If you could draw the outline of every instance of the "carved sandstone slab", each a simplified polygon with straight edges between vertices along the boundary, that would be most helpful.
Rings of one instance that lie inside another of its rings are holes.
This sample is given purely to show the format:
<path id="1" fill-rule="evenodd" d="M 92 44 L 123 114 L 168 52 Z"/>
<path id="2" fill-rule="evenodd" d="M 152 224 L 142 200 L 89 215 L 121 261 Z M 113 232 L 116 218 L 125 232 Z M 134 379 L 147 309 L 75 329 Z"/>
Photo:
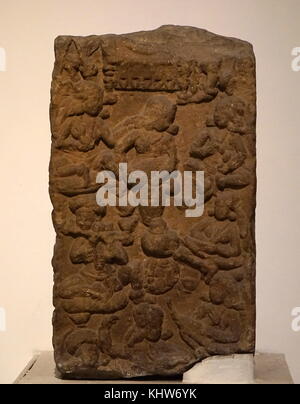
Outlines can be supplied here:
<path id="1" fill-rule="evenodd" d="M 52 149 L 50 168 L 50 193 L 54 208 L 53 219 L 57 237 L 53 262 L 55 276 L 54 299 L 54 344 L 57 367 L 64 378 L 129 378 L 153 375 L 165 376 L 182 374 L 196 363 L 211 356 L 254 352 L 255 338 L 255 216 L 256 194 L 256 97 L 255 60 L 251 44 L 239 40 L 223 37 L 195 28 L 167 26 L 154 31 L 119 36 L 59 37 L 55 42 L 56 60 L 53 76 L 51 109 Z M 98 206 L 95 197 L 100 186 L 96 180 L 98 173 L 105 170 L 115 173 L 117 179 L 119 163 L 127 163 L 129 171 L 142 170 L 149 175 L 153 171 L 205 171 L 205 207 L 203 217 L 186 217 L 186 207 L 165 207 Z"/>

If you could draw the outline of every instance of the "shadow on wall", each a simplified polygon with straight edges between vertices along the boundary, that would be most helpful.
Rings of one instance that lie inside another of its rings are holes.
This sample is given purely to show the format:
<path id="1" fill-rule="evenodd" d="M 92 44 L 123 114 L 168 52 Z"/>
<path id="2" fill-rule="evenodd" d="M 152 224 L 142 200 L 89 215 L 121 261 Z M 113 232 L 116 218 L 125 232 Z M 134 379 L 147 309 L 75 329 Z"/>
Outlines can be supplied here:
<path id="1" fill-rule="evenodd" d="M 5 72 L 6 70 L 6 54 L 5 49 L 0 47 L 0 72 Z"/>

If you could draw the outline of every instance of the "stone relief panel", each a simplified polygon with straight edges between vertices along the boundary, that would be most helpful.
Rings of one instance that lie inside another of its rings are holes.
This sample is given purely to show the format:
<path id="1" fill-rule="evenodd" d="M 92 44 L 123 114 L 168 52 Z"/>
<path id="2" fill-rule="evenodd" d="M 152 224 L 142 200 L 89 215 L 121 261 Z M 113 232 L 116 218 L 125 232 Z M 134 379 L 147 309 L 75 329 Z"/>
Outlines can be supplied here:
<path id="1" fill-rule="evenodd" d="M 256 82 L 255 59 L 251 45 L 240 40 L 222 37 L 197 28 L 166 26 L 154 31 L 117 36 L 59 37 L 55 44 L 56 57 L 51 92 L 51 108 L 52 152 L 50 166 L 50 194 L 54 209 L 53 221 L 57 236 L 53 260 L 54 276 L 54 342 L 56 365 L 63 378 L 115 379 L 149 376 L 170 376 L 182 374 L 196 363 L 210 356 L 255 352 L 255 254 L 256 158 Z M 152 171 L 205 171 L 205 213 L 199 218 L 185 217 L 186 206 L 112 206 L 102 207 L 97 204 L 96 194 L 100 186 L 96 179 L 99 171 L 110 171 L 118 177 L 120 163 L 127 163 L 129 173 L 140 169 L 150 176 Z"/>

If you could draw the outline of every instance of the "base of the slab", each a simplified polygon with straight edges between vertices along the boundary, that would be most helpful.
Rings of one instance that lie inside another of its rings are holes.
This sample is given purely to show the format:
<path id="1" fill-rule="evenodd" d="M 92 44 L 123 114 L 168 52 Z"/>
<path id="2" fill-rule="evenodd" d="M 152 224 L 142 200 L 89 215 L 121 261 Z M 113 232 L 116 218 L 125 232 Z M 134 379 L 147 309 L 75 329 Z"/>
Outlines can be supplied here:
<path id="1" fill-rule="evenodd" d="M 183 383 L 194 384 L 255 384 L 254 365 L 254 355 L 233 355 L 231 356 L 217 356 L 209 358 L 196 365 L 189 371 L 184 374 L 183 379 Z"/>
<path id="2" fill-rule="evenodd" d="M 83 381 L 61 380 L 56 377 L 55 366 L 53 352 L 42 352 L 31 361 L 15 382 L 15 384 L 100 384 L 104 385 L 125 384 L 180 384 L 184 383 L 201 384 L 207 383 L 214 384 L 233 384 L 237 383 L 256 384 L 294 384 L 287 364 L 284 355 L 276 354 L 256 354 L 254 363 L 255 377 L 251 379 L 251 363 L 253 366 L 253 357 L 251 356 L 252 360 L 243 357 L 243 355 L 238 355 L 238 358 L 232 361 L 232 357 L 218 358 L 213 358 L 207 361 L 197 365 L 183 376 L 183 380 L 143 380 L 97 381 Z M 233 376 L 233 368 L 236 370 Z M 206 369 L 205 373 L 203 369 Z"/>

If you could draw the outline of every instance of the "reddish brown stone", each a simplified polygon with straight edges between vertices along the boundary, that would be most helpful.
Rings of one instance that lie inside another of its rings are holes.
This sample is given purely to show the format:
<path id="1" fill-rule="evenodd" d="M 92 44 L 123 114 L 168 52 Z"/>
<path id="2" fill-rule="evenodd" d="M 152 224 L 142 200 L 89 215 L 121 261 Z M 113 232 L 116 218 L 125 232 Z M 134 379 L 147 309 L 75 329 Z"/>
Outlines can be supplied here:
<path id="1" fill-rule="evenodd" d="M 222 37 L 197 28 L 167 26 L 154 31 L 117 36 L 59 37 L 55 42 L 56 60 L 53 76 L 51 109 L 52 153 L 50 168 L 50 193 L 54 208 L 53 219 L 57 235 L 53 264 L 55 275 L 54 300 L 54 344 L 57 367 L 62 376 L 68 378 L 129 378 L 154 375 L 165 376 L 182 374 L 194 364 L 210 356 L 254 352 L 255 340 L 255 214 L 256 192 L 256 101 L 255 60 L 251 44 L 239 40 Z M 103 170 L 117 171 L 119 162 L 128 162 L 130 170 L 158 171 L 189 170 L 206 172 L 205 212 L 201 218 L 185 218 L 185 208 L 122 207 L 99 207 L 96 202 L 97 173 Z"/>

